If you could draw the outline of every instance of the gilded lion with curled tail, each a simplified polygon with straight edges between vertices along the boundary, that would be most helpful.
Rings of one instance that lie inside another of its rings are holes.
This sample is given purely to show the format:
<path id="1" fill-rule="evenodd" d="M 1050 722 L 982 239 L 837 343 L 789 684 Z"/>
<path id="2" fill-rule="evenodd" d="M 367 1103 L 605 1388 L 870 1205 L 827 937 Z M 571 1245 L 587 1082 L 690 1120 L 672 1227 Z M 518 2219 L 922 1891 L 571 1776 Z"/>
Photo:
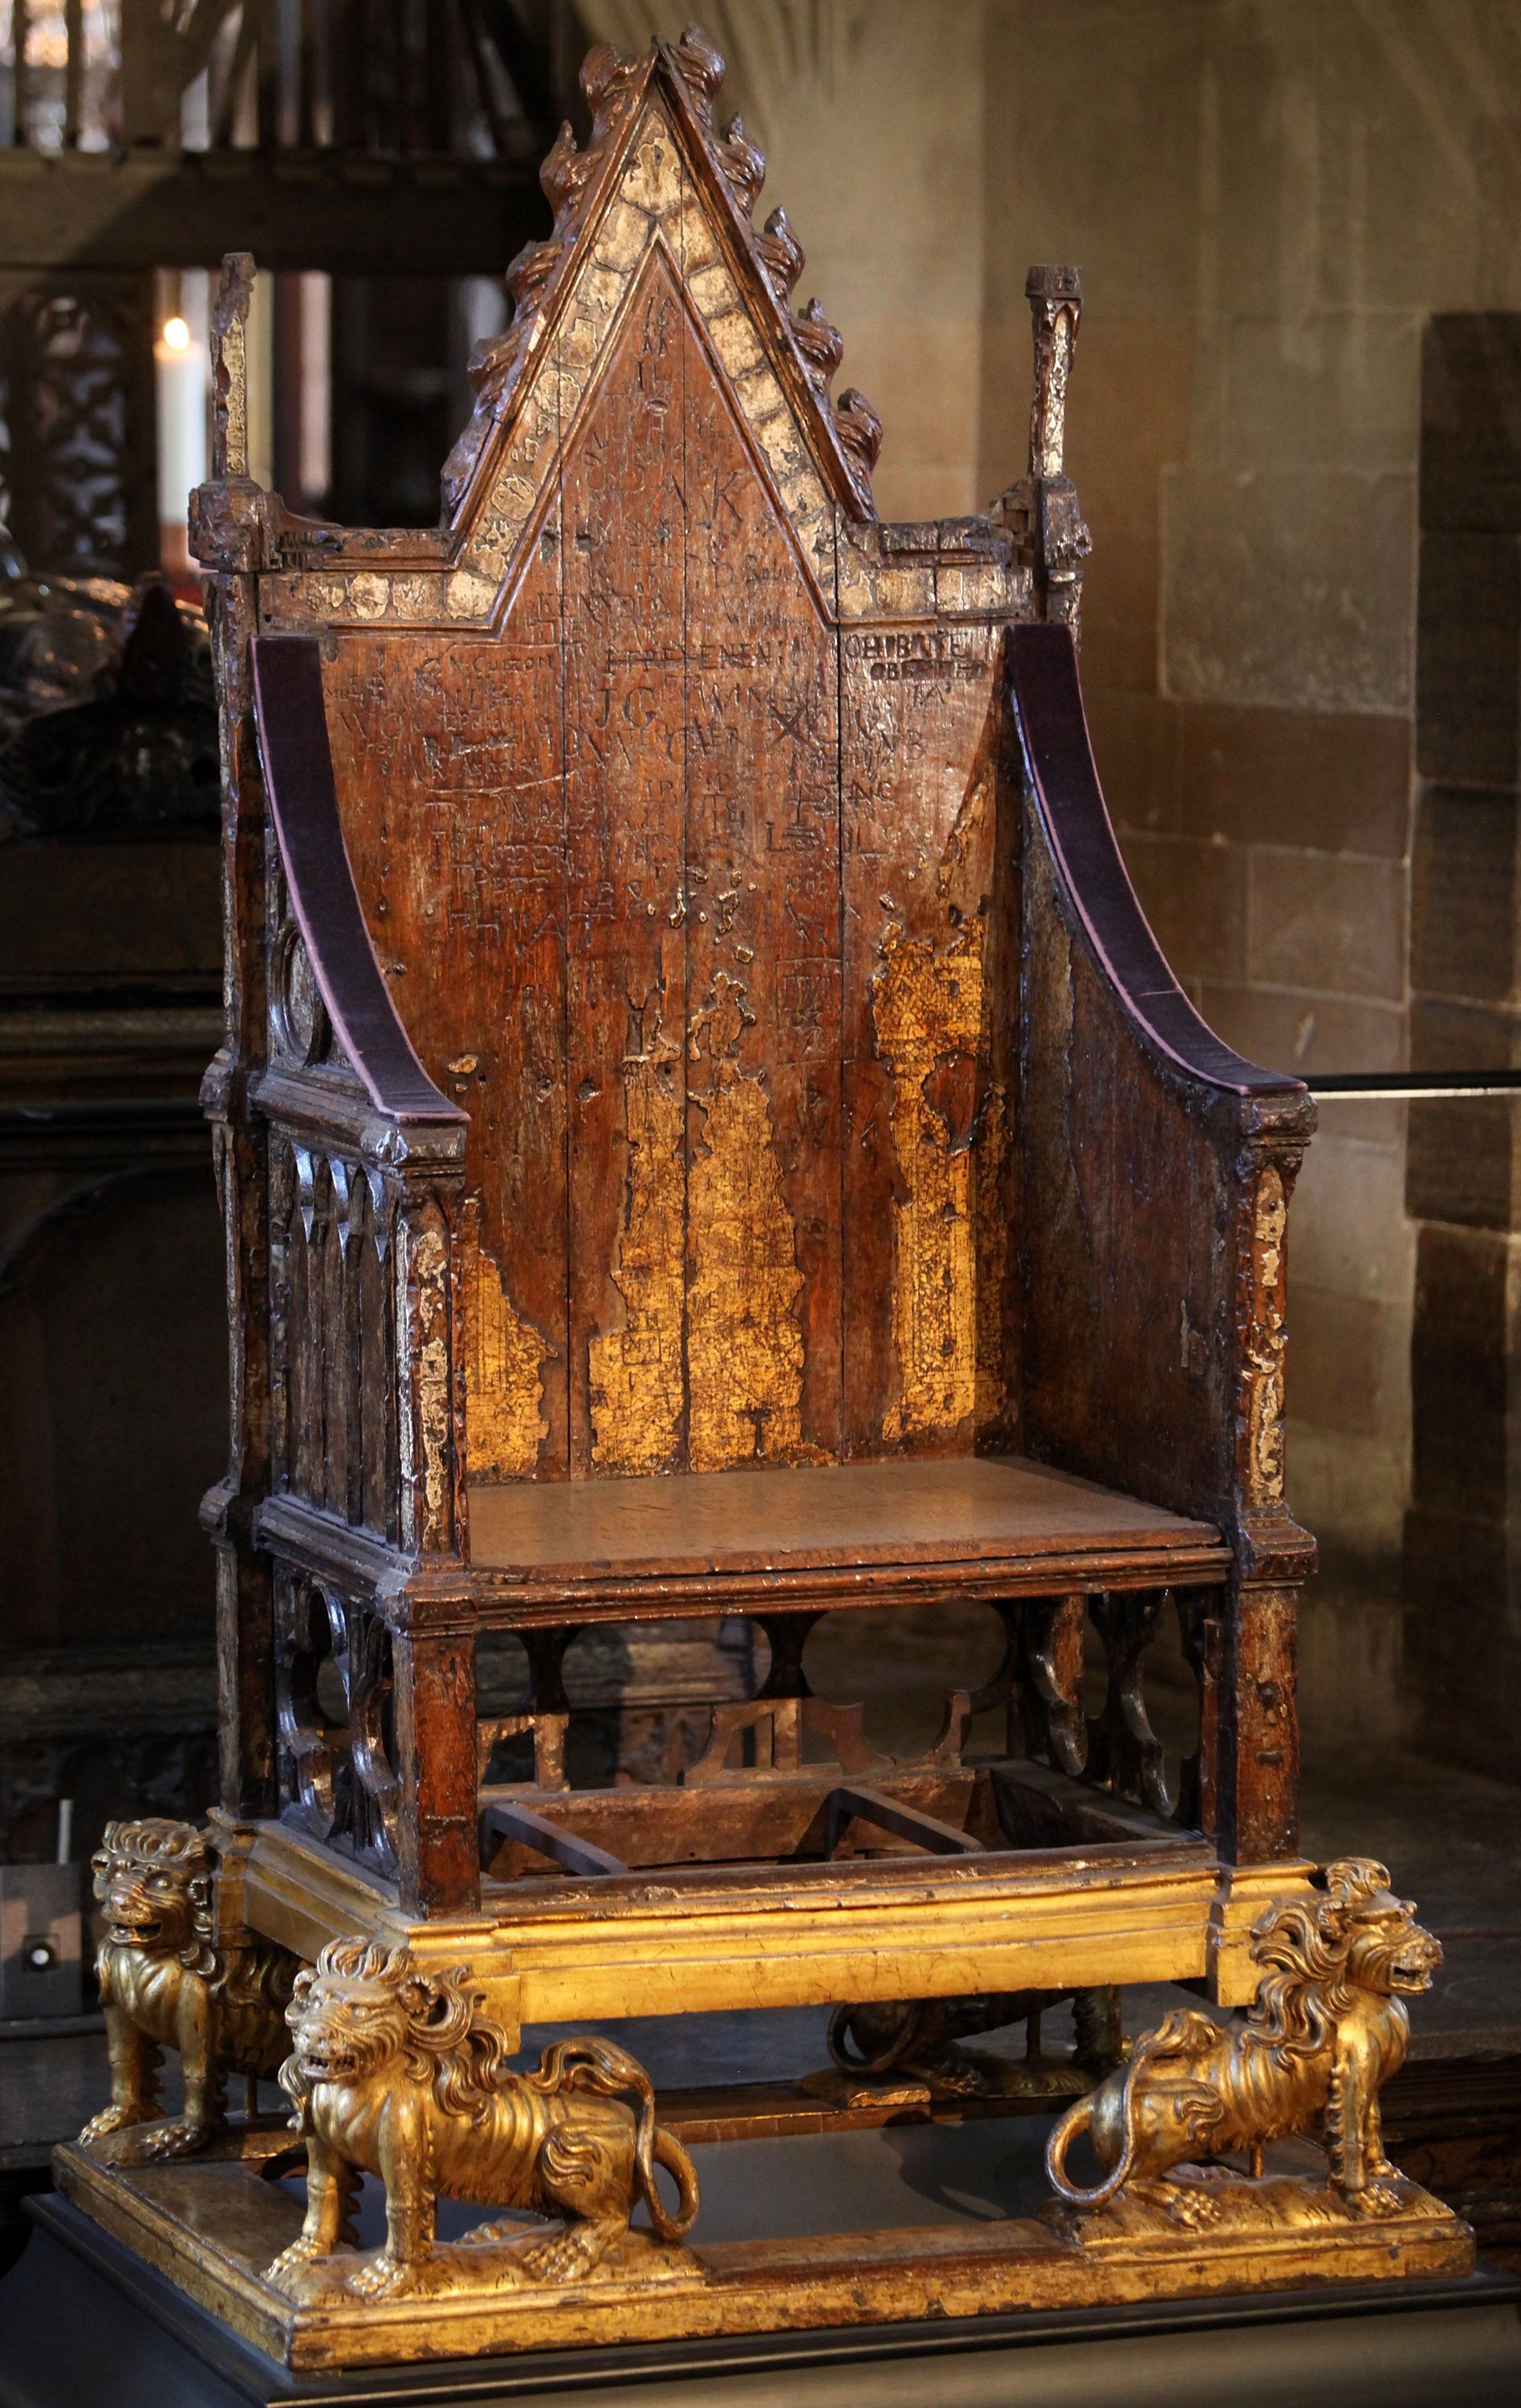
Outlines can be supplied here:
<path id="1" fill-rule="evenodd" d="M 1046 2152 L 1048 2174 L 1062 2198 L 1083 2208 L 1100 2208 L 1126 2189 L 1133 2194 L 1184 2163 L 1246 2151 L 1256 2175 L 1265 2143 L 1293 2135 L 1316 2133 L 1327 2151 L 1329 2186 L 1354 2212 L 1376 2214 L 1400 2206 L 1396 2172 L 1383 2151 L 1377 2093 L 1403 2061 L 1410 2029 L 1404 1997 L 1427 1991 L 1442 1955 L 1438 1942 L 1414 1923 L 1413 1905 L 1391 1895 L 1384 1866 L 1352 1857 L 1329 1865 L 1323 1895 L 1289 1899 L 1268 1911 L 1252 1928 L 1252 1954 L 1265 1972 L 1247 2019 L 1221 2028 L 1197 2011 L 1179 2011 L 1138 2042 L 1128 2062 L 1059 2118 Z M 1066 2174 L 1068 2149 L 1086 2131 L 1104 2174 L 1096 2186 L 1081 2189 Z"/>
<path id="2" fill-rule="evenodd" d="M 532 2075 L 509 2071 L 507 2033 L 485 2014 L 466 1967 L 430 1974 L 406 1950 L 362 1940 L 337 1940 L 324 1947 L 314 1970 L 298 1975 L 288 2016 L 294 2045 L 279 2076 L 297 2111 L 292 2126 L 308 2139 L 308 2208 L 302 2235 L 275 2260 L 265 2278 L 291 2293 L 301 2288 L 303 2269 L 336 2251 L 353 2169 L 379 2174 L 386 2187 L 387 2243 L 351 2273 L 348 2287 L 380 2298 L 425 2286 L 438 2195 L 564 2218 L 564 2229 L 517 2254 L 515 2263 L 531 2280 L 570 2282 L 584 2277 L 624 2235 L 641 2199 L 660 2242 L 676 2243 L 691 2229 L 698 2208 L 697 2182 L 690 2159 L 672 2136 L 655 2126 L 653 2087 L 643 2070 L 618 2046 L 594 2036 L 552 2043 Z M 655 2186 L 656 2163 L 675 2176 L 680 2204 L 673 2215 Z M 521 2227 L 486 2225 L 468 2236 L 473 2243 L 520 2237 Z"/>

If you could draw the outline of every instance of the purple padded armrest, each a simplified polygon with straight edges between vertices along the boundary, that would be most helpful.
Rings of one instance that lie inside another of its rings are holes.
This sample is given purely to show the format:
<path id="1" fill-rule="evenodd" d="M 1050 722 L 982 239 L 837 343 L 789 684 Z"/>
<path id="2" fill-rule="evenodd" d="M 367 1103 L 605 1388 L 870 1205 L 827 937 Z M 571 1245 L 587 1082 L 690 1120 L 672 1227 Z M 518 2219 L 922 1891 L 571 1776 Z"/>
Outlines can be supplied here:
<path id="1" fill-rule="evenodd" d="M 1199 1016 L 1174 977 L 1143 915 L 1121 856 L 1101 792 L 1089 739 L 1072 636 L 1065 624 L 1017 624 L 1009 630 L 1009 670 L 1012 696 L 1030 777 L 1048 840 L 1071 898 L 1114 991 L 1157 1048 L 1184 1071 L 1212 1086 L 1247 1096 L 1303 1094 L 1303 1081 L 1255 1066 L 1224 1043 Z"/>
<path id="2" fill-rule="evenodd" d="M 433 1084 L 411 1045 L 379 964 L 360 903 L 340 821 L 323 696 L 319 645 L 316 637 L 280 633 L 254 638 L 251 649 L 255 710 L 267 793 L 294 914 L 336 1034 L 377 1108 L 396 1118 L 463 1122 L 468 1117 Z"/>

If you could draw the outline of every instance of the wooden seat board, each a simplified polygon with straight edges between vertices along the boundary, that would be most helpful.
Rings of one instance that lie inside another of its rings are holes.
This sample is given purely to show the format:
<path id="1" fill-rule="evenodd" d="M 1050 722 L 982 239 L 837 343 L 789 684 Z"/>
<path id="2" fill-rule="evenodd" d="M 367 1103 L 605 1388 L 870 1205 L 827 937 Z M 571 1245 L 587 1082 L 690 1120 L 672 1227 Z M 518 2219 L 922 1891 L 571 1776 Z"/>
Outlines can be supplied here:
<path id="1" fill-rule="evenodd" d="M 470 1493 L 472 1559 L 478 1569 L 553 1572 L 562 1577 L 658 1576 L 882 1564 L 974 1562 L 1046 1554 L 1059 1558 L 1093 1549 L 1162 1551 L 1216 1539 L 1213 1529 L 1054 1469 L 1019 1459 L 961 1457 L 579 1482 L 473 1484 Z"/>

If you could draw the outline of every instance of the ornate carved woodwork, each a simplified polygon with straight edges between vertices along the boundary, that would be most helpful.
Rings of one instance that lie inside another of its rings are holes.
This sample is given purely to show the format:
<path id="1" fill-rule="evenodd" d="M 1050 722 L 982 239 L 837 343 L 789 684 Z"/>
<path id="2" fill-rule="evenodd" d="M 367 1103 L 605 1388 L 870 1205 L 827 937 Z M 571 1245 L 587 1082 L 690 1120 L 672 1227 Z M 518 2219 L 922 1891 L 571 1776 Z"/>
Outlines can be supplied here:
<path id="1" fill-rule="evenodd" d="M 649 2077 L 623 2049 L 599 2037 L 553 2042 L 532 2074 L 508 2070 L 509 2041 L 463 1966 L 437 1975 L 380 1942 L 335 1941 L 311 1970 L 298 1974 L 290 2016 L 293 2048 L 280 2077 L 296 2109 L 294 2127 L 306 2140 L 308 2206 L 302 2232 L 265 2271 L 265 2280 L 299 2300 L 348 2295 L 382 2300 L 433 2288 L 508 2287 L 516 2283 L 579 2286 L 605 2268 L 636 2281 L 662 2280 L 693 2265 L 680 2244 L 698 2214 L 698 2183 L 688 2154 L 657 2122 Z M 477 2227 L 438 2264 L 434 2215 L 439 2194 L 559 2218 L 559 2229 L 535 2238 L 509 2215 Z M 385 2184 L 387 2239 L 382 2248 L 356 2259 L 338 2246 L 344 2209 L 356 2175 L 367 2170 Z M 656 2184 L 656 2164 L 675 2178 L 680 2202 L 672 2214 Z M 653 2233 L 629 2230 L 632 2213 L 642 2204 Z"/>
<path id="2" fill-rule="evenodd" d="M 154 425 L 152 280 L 150 272 L 126 273 L 79 265 L 22 283 L 12 277 L 0 291 L 0 521 L 24 564 L 56 577 L 128 579 L 157 566 L 159 553 Z"/>
<path id="3" fill-rule="evenodd" d="M 1451 2216 L 1453 2213 L 1400 2176 L 1384 2154 L 1378 2093 L 1403 2063 L 1409 2034 L 1407 1998 L 1427 1991 L 1442 1956 L 1439 1943 L 1414 1922 L 1413 1906 L 1392 1896 L 1384 1866 L 1351 1858 L 1327 1866 L 1323 1897 L 1284 1901 L 1255 1925 L 1251 1949 L 1263 1976 L 1250 2014 L 1224 2030 L 1196 2009 L 1180 2010 L 1137 2042 L 1127 2062 L 1062 2115 L 1050 2137 L 1046 2165 L 1055 2189 L 1083 2215 L 1055 2214 L 1086 2243 L 1149 2230 L 1246 2230 L 1352 2217 Z M 1304 2133 L 1321 2139 L 1327 2159 L 1324 2184 L 1295 2173 L 1263 2173 L 1267 2146 Z M 1083 2187 L 1067 2172 L 1068 2152 L 1080 2134 L 1088 2137 L 1102 2171 L 1098 2184 Z M 1249 2160 L 1245 2177 L 1217 2161 L 1238 2155 Z"/>
<path id="4" fill-rule="evenodd" d="M 1246 1064 L 1208 1031 L 1169 973 L 1124 874 L 1088 749 L 1076 654 L 1084 530 L 1061 449 L 1081 293 L 1069 268 L 1031 275 L 1037 382 L 1027 474 L 984 516 L 886 526 L 870 499 L 878 422 L 857 394 L 831 396 L 843 346 L 818 304 L 793 305 L 802 247 L 780 210 L 754 227 L 765 164 L 743 126 L 717 120 L 723 61 L 693 28 L 636 60 L 601 46 L 582 69 L 590 138 L 560 136 L 543 171 L 554 228 L 512 265 L 513 322 L 476 361 L 476 412 L 446 466 L 438 530 L 352 531 L 297 518 L 249 479 L 241 351 L 253 264 L 230 258 L 215 316 L 216 470 L 193 516 L 211 583 L 222 737 L 228 1021 L 205 1092 L 222 1168 L 233 1344 L 233 1455 L 205 1513 L 220 1555 L 225 1813 L 240 1817 L 238 1912 L 323 1971 L 298 2008 L 294 2074 L 315 2154 L 305 2235 L 261 2209 L 239 2260 L 276 2348 L 367 2352 L 342 2291 L 427 2294 L 386 2332 L 393 2355 L 563 2333 L 522 2274 L 429 2258 L 433 2183 L 585 2217 L 538 2271 L 576 2281 L 577 2333 L 682 2331 L 1148 2292 L 1180 2278 L 1163 2234 L 1116 2273 L 1101 2235 L 1008 2226 L 958 2290 L 913 2255 L 854 2250 L 849 2304 L 825 2277 L 755 2299 L 752 2261 L 619 2251 L 649 2109 L 586 2142 L 618 2174 L 579 2207 L 548 2129 L 493 2070 L 531 2022 L 847 2000 L 838 2036 L 977 2085 L 955 2037 L 1034 2017 L 1054 1996 L 1078 2000 L 1081 2046 L 1055 2086 L 1086 2086 L 1116 2054 L 1115 1986 L 1185 1979 L 1244 2004 L 1279 1940 L 1364 1913 L 1367 1868 L 1334 1867 L 1326 1897 L 1295 1852 L 1294 1597 L 1313 1550 L 1286 1510 L 1282 1446 L 1285 1211 L 1313 1112 L 1301 1082 Z M 714 1656 L 705 1712 L 589 1778 L 572 1673 L 576 1648 L 636 1627 L 710 1638 L 715 1615 L 746 1621 L 765 1676 L 738 1684 Z M 929 1734 L 905 1746 L 820 1673 L 832 1617 L 939 1616 Z M 1268 2281 L 1467 2264 L 1468 2236 L 1402 2193 L 1371 2252 L 1346 2217 L 1328 2244 L 1287 2213 L 1252 2259 Z M 331 2270 L 346 2173 L 385 2173 L 392 2239 L 368 2268 Z M 395 2022 L 405 1995 L 429 2032 L 480 2029 L 480 2080 L 432 2077 Z M 395 2117 L 351 2102 L 370 2013 L 409 2058 Z M 968 1613 L 994 1608 L 1002 1653 L 959 1657 Z M 1192 1715 L 1151 1679 L 1173 1628 Z M 1145 2098 L 1140 2075 L 1091 2110 L 1098 2133 Z M 89 2171 L 76 2178 L 101 2213 L 128 2212 Z"/>
<path id="5" fill-rule="evenodd" d="M 156 1818 L 108 1825 L 103 1845 L 93 1857 L 94 1889 L 105 1927 L 95 1964 L 110 2053 L 112 2100 L 80 2134 L 81 2148 L 106 2146 L 119 2163 L 176 2159 L 203 2150 L 222 2123 L 227 2076 L 237 2071 L 252 2082 L 275 2076 L 288 2053 L 285 2016 L 298 1966 L 287 1951 L 246 1930 L 234 1930 L 213 1897 L 217 1853 L 202 1833 L 184 1824 Z M 171 2120 L 154 2117 L 163 2047 L 179 2052 L 184 2082 L 184 2113 Z"/>
<path id="6" fill-rule="evenodd" d="M 842 346 L 819 308 L 792 305 L 803 251 L 782 211 L 753 228 L 765 162 L 741 126 L 717 129 L 718 55 L 696 33 L 639 63 L 602 48 L 586 62 L 587 147 L 563 134 L 543 169 L 554 229 L 513 265 L 514 322 L 476 363 L 476 414 L 447 466 L 439 532 L 364 537 L 294 519 L 248 482 L 241 347 L 251 264 L 231 263 L 215 319 L 219 479 L 197 498 L 198 548 L 216 574 L 237 957 L 229 1045 L 207 1090 L 222 1138 L 246 1343 L 268 1361 L 235 1367 L 246 1500 L 286 1600 L 229 1617 L 234 1697 L 264 1695 L 231 1797 L 276 1775 L 276 1802 L 326 1845 L 368 1852 L 418 1911 L 474 1904 L 479 1790 L 502 1741 L 532 1740 L 533 1792 L 486 1825 L 488 1861 L 530 1864 L 535 1826 L 623 1859 L 565 1773 L 567 1708 L 553 1681 L 481 1731 L 471 1711 L 475 1632 L 531 1632 L 559 1658 L 576 1629 L 633 1617 L 753 1612 L 767 1627 L 772 1670 L 754 1705 L 721 1698 L 678 1786 L 653 1784 L 635 1861 L 693 1856 L 692 1794 L 737 1780 L 801 1783 L 793 1847 L 841 1842 L 808 1763 L 889 1772 L 859 1724 L 811 1696 L 799 1651 L 815 1617 L 847 1601 L 985 1598 L 1005 1613 L 1006 1664 L 991 1684 L 949 1681 L 934 1767 L 957 1770 L 979 1718 L 1002 1710 L 1019 1759 L 1267 1859 L 1293 1846 L 1291 1587 L 1311 1558 L 1282 1501 L 1283 1216 L 1312 1112 L 1301 1085 L 1242 1064 L 1202 1027 L 1160 958 L 1120 868 L 1086 746 L 1073 646 L 1084 533 L 1061 455 L 1081 295 L 1071 270 L 1032 273 L 1037 373 L 1028 474 L 984 520 L 890 528 L 871 513 L 867 405 L 830 399 Z M 1198 1748 L 1170 1775 L 1147 1717 L 1141 1668 L 1169 1592 L 1199 1692 Z M 329 1660 L 386 1662 L 386 1737 L 353 1756 L 347 1708 L 317 1709 L 318 1641 L 358 1626 Z M 1081 1696 L 1085 1620 L 1109 1666 L 1098 1713 Z M 998 1826 L 989 1773 L 977 1771 L 975 1818 Z M 258 1585 L 248 1533 L 223 1558 Z"/>

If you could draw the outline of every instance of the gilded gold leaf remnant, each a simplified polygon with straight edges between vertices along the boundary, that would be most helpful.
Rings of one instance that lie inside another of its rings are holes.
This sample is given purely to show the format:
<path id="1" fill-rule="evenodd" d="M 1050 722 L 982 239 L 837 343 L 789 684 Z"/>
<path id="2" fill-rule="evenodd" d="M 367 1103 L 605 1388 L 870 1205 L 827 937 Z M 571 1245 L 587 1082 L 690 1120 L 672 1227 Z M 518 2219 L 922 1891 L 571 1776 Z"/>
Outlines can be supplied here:
<path id="1" fill-rule="evenodd" d="M 796 1461 L 815 1453 L 803 1444 L 799 1417 L 804 1361 L 803 1337 L 796 1308 L 804 1282 L 796 1261 L 794 1224 L 783 1194 L 765 1088 L 726 1062 L 714 1062 L 712 1085 L 702 1102 L 706 1113 L 705 1144 L 691 1165 L 689 1197 L 694 1268 L 688 1300 L 689 1461 L 693 1470 L 710 1470 L 757 1460 Z"/>
<path id="2" fill-rule="evenodd" d="M 595 1461 L 609 1471 L 641 1472 L 673 1461 L 677 1452 L 683 1403 L 682 1340 L 684 1259 L 683 1104 L 670 1073 L 676 1051 L 656 1025 L 654 1039 L 643 1051 L 624 1057 L 623 1069 L 628 1166 L 624 1219 L 611 1277 L 625 1304 L 624 1326 L 593 1338 L 589 1347 L 589 1383 Z"/>
<path id="3" fill-rule="evenodd" d="M 479 1202 L 471 1197 L 462 1214 L 461 1261 L 466 1410 L 466 1471 L 471 1479 L 495 1480 L 532 1475 L 549 1427 L 540 1412 L 543 1394 L 542 1366 L 552 1351 L 538 1330 L 516 1312 L 494 1258 L 479 1247 Z"/>
<path id="4" fill-rule="evenodd" d="M 872 994 L 876 1046 L 892 1069 L 896 1090 L 890 1125 L 901 1190 L 896 1202 L 893 1322 L 901 1392 L 884 1418 L 883 1439 L 891 1444 L 916 1433 L 953 1429 L 977 1409 L 979 1356 L 990 1364 L 992 1301 L 983 1312 L 979 1306 L 979 1189 L 983 1182 L 996 1200 L 997 1168 L 993 1150 L 976 1143 L 989 1100 L 983 1089 L 984 920 L 970 920 L 949 951 L 889 928 Z M 998 1097 L 997 1143 L 1003 1142 L 1002 1104 Z"/>
<path id="5" fill-rule="evenodd" d="M 1281 1500 L 1284 1492 L 1284 1364 L 1285 1342 L 1283 1304 L 1287 1202 L 1280 1171 L 1270 1163 L 1260 1177 L 1254 1207 L 1251 1319 L 1245 1353 L 1249 1382 L 1250 1478 L 1254 1502 Z"/>
<path id="6" fill-rule="evenodd" d="M 991 1085 L 973 1154 L 975 1173 L 976 1341 L 975 1404 L 978 1431 L 992 1430 L 1001 1425 L 1007 1405 L 1004 1322 L 1009 1226 L 1002 1192 L 1002 1174 L 1009 1143 L 1007 1099 L 1002 1085 Z"/>

